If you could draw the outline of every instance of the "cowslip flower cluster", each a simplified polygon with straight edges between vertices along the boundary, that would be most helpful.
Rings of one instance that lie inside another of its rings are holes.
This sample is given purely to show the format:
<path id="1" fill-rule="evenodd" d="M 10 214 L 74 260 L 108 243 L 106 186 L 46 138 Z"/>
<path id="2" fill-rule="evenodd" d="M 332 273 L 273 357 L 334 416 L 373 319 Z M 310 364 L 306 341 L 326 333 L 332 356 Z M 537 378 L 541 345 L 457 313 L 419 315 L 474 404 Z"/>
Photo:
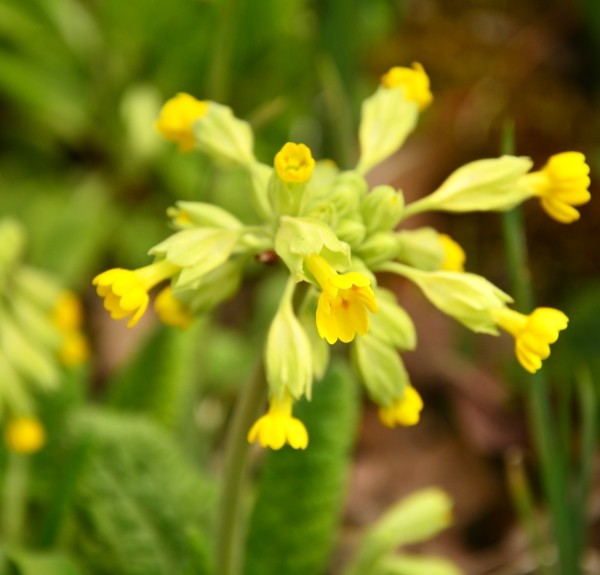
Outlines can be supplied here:
<path id="1" fill-rule="evenodd" d="M 545 210 L 561 222 L 572 221 L 574 208 L 589 200 L 587 166 L 581 154 L 571 152 L 554 156 L 540 172 L 531 172 L 532 161 L 527 157 L 505 156 L 472 162 L 456 170 L 434 193 L 406 205 L 401 191 L 383 184 L 370 190 L 365 176 L 371 169 L 397 151 L 415 127 L 420 113 L 432 102 L 429 79 L 419 63 L 409 68 L 395 67 L 383 76 L 380 87 L 362 105 L 359 133 L 360 153 L 355 169 L 340 170 L 330 161 L 316 161 L 305 143 L 287 142 L 275 156 L 271 166 L 255 159 L 253 130 L 226 106 L 180 94 L 165 104 L 155 125 L 159 133 L 185 151 L 194 150 L 246 174 L 246 188 L 240 190 L 240 202 L 249 201 L 254 213 L 251 222 L 244 222 L 216 204 L 181 201 L 167 211 L 176 232 L 150 250 L 155 262 L 137 270 L 112 269 L 92 280 L 112 317 L 134 326 L 149 306 L 151 289 L 163 285 L 154 305 L 159 316 L 168 324 L 186 327 L 193 316 L 209 311 L 237 291 L 249 261 L 279 263 L 288 278 L 270 327 L 264 351 L 265 372 L 269 390 L 269 410 L 249 429 L 248 440 L 277 450 L 286 444 L 303 449 L 310 441 L 304 425 L 292 415 L 295 401 L 310 396 L 312 384 L 324 374 L 329 360 L 329 347 L 338 341 L 351 346 L 352 359 L 371 399 L 379 406 L 379 417 L 386 426 L 417 424 L 424 405 L 404 366 L 400 353 L 416 347 L 416 332 L 412 321 L 391 292 L 377 285 L 376 272 L 395 273 L 414 283 L 435 306 L 475 332 L 497 335 L 499 327 L 514 336 L 517 358 L 526 370 L 536 372 L 568 320 L 562 312 L 543 307 L 526 316 L 510 308 L 512 298 L 483 277 L 464 271 L 465 253 L 453 239 L 430 228 L 403 230 L 400 225 L 410 216 L 430 210 L 455 212 L 507 210 L 530 198 L 539 197 Z"/>
<path id="2" fill-rule="evenodd" d="M 11 219 L 0 220 L 0 335 L 0 421 L 30 417 L 35 411 L 35 394 L 56 388 L 60 383 L 62 367 L 71 367 L 83 363 L 89 355 L 88 343 L 82 331 L 82 309 L 78 298 L 71 292 L 63 288 L 52 278 L 43 272 L 24 263 L 25 232 L 19 223 Z"/>

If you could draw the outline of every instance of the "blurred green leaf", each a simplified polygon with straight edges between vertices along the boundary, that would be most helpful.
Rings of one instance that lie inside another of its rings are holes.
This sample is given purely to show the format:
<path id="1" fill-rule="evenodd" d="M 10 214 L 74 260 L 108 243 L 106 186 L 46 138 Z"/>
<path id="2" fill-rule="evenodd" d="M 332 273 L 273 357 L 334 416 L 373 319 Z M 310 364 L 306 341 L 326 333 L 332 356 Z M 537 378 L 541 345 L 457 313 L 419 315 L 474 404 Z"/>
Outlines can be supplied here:
<path id="1" fill-rule="evenodd" d="M 83 575 L 84 572 L 69 558 L 59 553 L 37 553 L 26 551 L 17 551 L 15 552 L 10 552 L 8 566 L 9 572 L 2 575 Z"/>
<path id="2" fill-rule="evenodd" d="M 288 447 L 276 452 L 267 452 L 259 480 L 257 498 L 250 521 L 246 551 L 247 555 L 246 575 L 315 575 L 323 573 L 332 547 L 342 507 L 351 449 L 355 432 L 358 405 L 357 390 L 353 376 L 347 368 L 337 365 L 313 389 L 313 401 L 300 403 L 294 413 L 305 423 L 309 434 L 309 445 L 305 451 L 295 451 Z"/>
<path id="3" fill-rule="evenodd" d="M 436 557 L 405 555 L 404 554 L 393 557 L 388 557 L 379 564 L 373 573 L 376 575 L 462 575 L 464 572 L 451 562 L 445 559 Z"/>
<path id="4" fill-rule="evenodd" d="M 130 363 L 107 382 L 108 392 L 107 400 L 109 404 L 123 410 L 143 413 L 155 421 L 173 429 L 179 424 L 192 396 L 195 372 L 195 364 L 198 342 L 205 331 L 205 325 L 198 322 L 187 331 L 161 325 L 157 327 Z"/>
<path id="5" fill-rule="evenodd" d="M 87 464 L 75 491 L 68 535 L 65 539 L 69 547 L 91 575 L 201 575 L 209 573 L 210 555 L 209 536 L 215 490 L 212 484 L 184 458 L 173 439 L 160 428 L 140 417 L 84 409 L 73 418 L 70 436 L 71 447 L 88 441 L 92 444 Z"/>

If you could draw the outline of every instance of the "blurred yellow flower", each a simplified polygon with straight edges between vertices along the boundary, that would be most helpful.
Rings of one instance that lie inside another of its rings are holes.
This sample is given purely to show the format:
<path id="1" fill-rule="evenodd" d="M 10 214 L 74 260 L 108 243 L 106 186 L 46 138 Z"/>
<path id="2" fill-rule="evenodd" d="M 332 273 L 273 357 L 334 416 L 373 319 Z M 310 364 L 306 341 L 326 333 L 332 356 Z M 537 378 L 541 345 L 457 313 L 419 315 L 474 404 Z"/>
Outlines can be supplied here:
<path id="1" fill-rule="evenodd" d="M 588 202 L 592 196 L 588 190 L 590 183 L 589 173 L 590 169 L 585 160 L 585 156 L 578 152 L 564 152 L 552 156 L 541 170 L 526 174 L 521 181 L 522 185 L 530 189 L 534 195 L 539 197 L 543 208 L 552 218 L 562 223 L 571 223 L 579 219 L 580 215 L 578 211 L 574 206 L 579 206 Z"/>
<path id="2" fill-rule="evenodd" d="M 394 88 L 399 87 L 403 88 L 404 94 L 406 99 L 416 102 L 422 111 L 429 106 L 433 99 L 430 89 L 430 80 L 421 64 L 414 62 L 412 68 L 404 67 L 392 67 L 381 79 L 382 84 L 387 88 Z"/>
<path id="3" fill-rule="evenodd" d="M 442 245 L 444 259 L 443 260 L 440 269 L 447 271 L 454 271 L 463 272 L 466 259 L 465 252 L 459 244 L 449 236 L 445 234 L 439 234 L 439 239 Z"/>
<path id="4" fill-rule="evenodd" d="M 194 123 L 205 115 L 208 109 L 208 102 L 199 100 L 188 94 L 184 93 L 180 93 L 168 100 L 163 106 L 158 119 L 155 123 L 156 130 L 166 139 L 179 144 L 181 151 L 191 151 L 195 146 L 195 140 L 193 130 Z"/>
<path id="5" fill-rule="evenodd" d="M 534 373 L 541 368 L 542 361 L 550 356 L 550 344 L 555 342 L 559 336 L 559 332 L 567 327 L 568 317 L 561 311 L 551 308 L 536 308 L 529 316 L 507 308 L 500 308 L 492 312 L 498 326 L 512 335 L 515 340 L 515 353 L 518 360 L 527 372 Z"/>
<path id="6" fill-rule="evenodd" d="M 62 341 L 58 354 L 60 361 L 67 366 L 74 366 L 79 365 L 85 361 L 89 356 L 89 347 L 87 339 L 83 333 L 79 329 L 82 323 L 83 317 L 83 311 L 81 303 L 75 293 L 65 290 L 59 296 L 51 316 L 51 320 L 61 333 L 62 337 Z"/>
<path id="7" fill-rule="evenodd" d="M 193 319 L 190 311 L 185 304 L 173 296 L 173 291 L 171 286 L 167 286 L 158 293 L 154 303 L 154 308 L 162 322 L 170 326 L 185 329 L 189 327 Z"/>
<path id="8" fill-rule="evenodd" d="M 282 181 L 290 183 L 303 183 L 309 181 L 315 166 L 315 161 L 312 156 L 311 151 L 306 145 L 287 142 L 275 156 L 274 163 L 277 174 Z"/>
<path id="9" fill-rule="evenodd" d="M 402 397 L 395 399 L 390 406 L 384 407 L 380 407 L 378 411 L 378 416 L 381 422 L 386 426 L 392 428 L 396 427 L 397 425 L 408 426 L 416 425 L 420 419 L 420 413 L 424 405 L 422 399 L 414 387 L 409 385 L 405 387 Z"/>
<path id="10" fill-rule="evenodd" d="M 30 454 L 35 452 L 42 448 L 45 443 L 46 438 L 44 428 L 38 420 L 32 417 L 19 417 L 9 421 L 5 431 L 5 443 L 8 448 L 15 453 L 24 454 Z"/>
<path id="11" fill-rule="evenodd" d="M 289 393 L 285 393 L 282 399 L 271 397 L 268 412 L 257 420 L 249 431 L 247 438 L 250 443 L 258 441 L 261 446 L 277 450 L 283 447 L 286 443 L 295 449 L 305 449 L 308 444 L 308 433 L 303 423 L 292 415 L 293 400 Z"/>
<path id="12" fill-rule="evenodd" d="M 54 307 L 51 318 L 53 323 L 59 330 L 64 331 L 78 328 L 82 325 L 83 313 L 82 306 L 80 301 L 76 294 L 70 291 L 66 290 L 59 295 Z"/>
<path id="13" fill-rule="evenodd" d="M 324 258 L 315 254 L 310 254 L 305 260 L 305 265 L 320 286 L 322 291 L 318 302 L 316 314 L 316 323 L 319 335 L 331 344 L 335 343 L 338 339 L 345 343 L 353 341 L 356 333 L 363 335 L 367 333 L 369 328 L 369 317 L 367 311 L 375 313 L 378 308 L 373 291 L 370 285 L 370 280 L 366 275 L 356 272 L 338 274 Z"/>
<path id="14" fill-rule="evenodd" d="M 129 327 L 136 325 L 146 311 L 149 301 L 149 290 L 162 281 L 174 275 L 180 268 L 164 260 L 146 266 L 135 270 L 129 270 L 118 268 L 108 270 L 95 277 L 92 282 L 96 287 L 98 295 L 104 299 L 104 308 L 110 312 L 112 319 L 119 320 L 131 315 L 127 325 Z"/>

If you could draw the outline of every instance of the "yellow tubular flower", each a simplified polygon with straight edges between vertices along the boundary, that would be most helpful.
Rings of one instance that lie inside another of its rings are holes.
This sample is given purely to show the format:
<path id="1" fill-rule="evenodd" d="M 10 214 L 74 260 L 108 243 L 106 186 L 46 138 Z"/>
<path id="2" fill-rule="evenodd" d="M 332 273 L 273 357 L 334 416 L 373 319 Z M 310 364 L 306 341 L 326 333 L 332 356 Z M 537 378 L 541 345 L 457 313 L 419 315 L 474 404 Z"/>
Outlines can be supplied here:
<path id="1" fill-rule="evenodd" d="M 274 163 L 277 174 L 282 181 L 290 183 L 303 183 L 309 180 L 315 166 L 315 161 L 312 156 L 310 149 L 306 145 L 287 142 L 275 156 Z"/>
<path id="2" fill-rule="evenodd" d="M 568 317 L 561 311 L 551 308 L 536 308 L 529 316 L 507 308 L 501 308 L 493 311 L 493 314 L 499 327 L 511 334 L 515 339 L 515 354 L 521 365 L 530 373 L 534 373 L 541 368 L 542 361 L 550 355 L 550 344 L 558 340 L 559 332 L 567 327 Z"/>
<path id="3" fill-rule="evenodd" d="M 466 259 L 465 252 L 459 244 L 449 236 L 445 234 L 439 234 L 439 239 L 442 245 L 444 259 L 440 268 L 441 270 L 463 272 Z"/>
<path id="4" fill-rule="evenodd" d="M 394 428 L 398 425 L 407 426 L 412 426 L 417 424 L 420 419 L 420 413 L 424 405 L 422 399 L 413 386 L 406 386 L 402 397 L 395 399 L 389 407 L 380 407 L 378 411 L 378 416 L 381 422 L 386 426 L 390 428 Z"/>
<path id="5" fill-rule="evenodd" d="M 319 335 L 331 344 L 335 343 L 338 339 L 345 343 L 353 341 L 356 334 L 365 335 L 369 328 L 369 317 L 367 311 L 375 313 L 378 308 L 372 288 L 368 277 L 358 272 L 351 272 L 339 275 L 324 258 L 315 254 L 310 254 L 305 260 L 305 265 L 320 286 L 322 291 L 318 302 L 316 314 L 316 323 Z"/>
<path id="6" fill-rule="evenodd" d="M 589 167 L 586 163 L 584 155 L 578 152 L 565 152 L 551 156 L 542 170 L 526 174 L 522 179 L 522 184 L 532 190 L 533 194 L 539 197 L 543 208 L 552 218 L 562 223 L 571 223 L 579 219 L 580 215 L 578 211 L 574 206 L 579 206 L 588 202 L 592 198 L 587 188 L 590 186 Z"/>
<path id="7" fill-rule="evenodd" d="M 204 101 L 200 101 L 190 95 L 184 93 L 180 93 L 168 100 L 163 106 L 158 119 L 155 123 L 156 130 L 166 139 L 178 143 L 181 151 L 191 151 L 195 146 L 195 140 L 193 132 L 193 127 L 194 123 L 206 114 L 208 107 L 208 102 Z"/>
<path id="8" fill-rule="evenodd" d="M 164 260 L 133 271 L 119 268 L 111 269 L 100 274 L 94 278 L 92 282 L 96 287 L 98 295 L 104 299 L 104 308 L 110 312 L 112 319 L 119 320 L 131 315 L 127 325 L 129 327 L 136 325 L 145 312 L 149 302 L 149 289 L 178 272 L 180 268 Z"/>
<path id="9" fill-rule="evenodd" d="M 295 449 L 305 449 L 308 444 L 308 433 L 303 423 L 292 415 L 292 397 L 287 392 L 282 399 L 271 397 L 268 412 L 257 420 L 249 431 L 247 438 L 250 443 L 258 441 L 263 448 L 268 447 L 275 450 L 282 448 L 286 443 Z"/>
<path id="10" fill-rule="evenodd" d="M 46 438 L 44 428 L 38 420 L 32 417 L 20 417 L 9 421 L 5 433 L 5 443 L 8 448 L 15 453 L 24 454 L 31 454 L 39 450 L 43 447 Z"/>
<path id="11" fill-rule="evenodd" d="M 154 308 L 162 322 L 170 326 L 185 329 L 189 327 L 193 319 L 191 313 L 184 303 L 173 296 L 172 287 L 168 286 L 159 292 L 154 303 Z"/>
<path id="12" fill-rule="evenodd" d="M 382 76 L 381 81 L 386 88 L 390 88 L 403 87 L 405 98 L 417 103 L 421 111 L 428 107 L 433 99 L 430 89 L 430 81 L 421 64 L 417 63 L 413 63 L 412 68 L 402 67 L 392 67 L 386 74 Z"/>

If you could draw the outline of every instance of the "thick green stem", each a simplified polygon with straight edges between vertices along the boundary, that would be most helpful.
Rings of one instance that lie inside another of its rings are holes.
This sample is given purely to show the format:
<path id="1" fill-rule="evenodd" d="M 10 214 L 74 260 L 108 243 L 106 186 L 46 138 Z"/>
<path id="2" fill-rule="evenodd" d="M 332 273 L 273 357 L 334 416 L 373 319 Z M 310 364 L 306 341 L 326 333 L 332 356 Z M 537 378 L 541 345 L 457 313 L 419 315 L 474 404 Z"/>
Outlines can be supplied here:
<path id="1" fill-rule="evenodd" d="M 258 363 L 252 378 L 244 388 L 237 402 L 230 428 L 226 445 L 223 484 L 221 497 L 215 574 L 220 575 L 236 575 L 239 571 L 242 552 L 241 546 L 244 530 L 243 490 L 249 450 L 247 434 L 265 398 L 267 389 L 262 359 Z"/>

